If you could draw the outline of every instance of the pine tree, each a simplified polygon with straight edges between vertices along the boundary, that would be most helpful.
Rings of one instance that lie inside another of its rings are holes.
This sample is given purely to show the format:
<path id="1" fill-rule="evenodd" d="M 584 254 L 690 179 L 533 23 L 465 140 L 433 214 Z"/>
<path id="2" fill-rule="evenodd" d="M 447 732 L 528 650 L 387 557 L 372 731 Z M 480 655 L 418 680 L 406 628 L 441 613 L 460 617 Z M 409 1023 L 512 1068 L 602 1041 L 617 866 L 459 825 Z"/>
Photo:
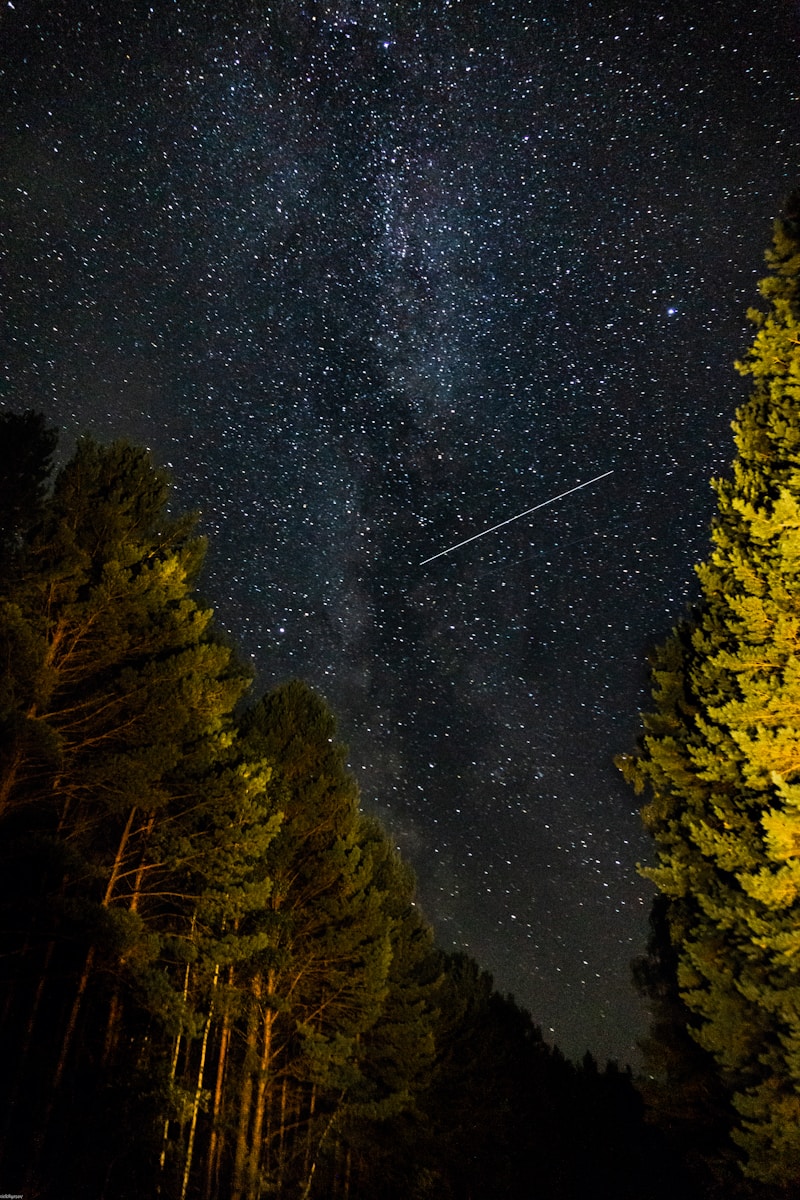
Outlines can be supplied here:
<path id="1" fill-rule="evenodd" d="M 265 858 L 272 885 L 268 903 L 253 925 L 266 939 L 265 951 L 253 960 L 248 980 L 243 1037 L 247 1050 L 241 1089 L 231 1196 L 256 1200 L 262 1180 L 277 1190 L 294 1187 L 297 1195 L 333 1195 L 324 1182 L 333 1170 L 345 1108 L 362 1092 L 358 1041 L 378 1020 L 386 995 L 391 953 L 391 922 L 376 873 L 376 862 L 359 807 L 358 787 L 345 766 L 346 751 L 337 740 L 335 720 L 324 702 L 306 685 L 296 680 L 278 687 L 244 715 L 242 725 L 243 744 L 251 757 L 270 761 L 282 825 Z"/>
<path id="2" fill-rule="evenodd" d="M 733 426 L 737 453 L 731 478 L 714 481 L 718 501 L 709 559 L 697 569 L 702 596 L 696 611 L 655 654 L 653 668 L 654 711 L 645 717 L 641 750 L 620 762 L 626 776 L 650 797 L 642 816 L 656 843 L 657 864 L 645 872 L 668 898 L 669 933 L 678 956 L 678 983 L 696 1041 L 712 1054 L 735 1110 L 733 1138 L 742 1150 L 745 1172 L 754 1179 L 795 1190 L 800 1184 L 800 672 L 800 195 L 794 196 L 775 228 L 774 243 L 767 257 L 770 274 L 759 286 L 768 310 L 749 313 L 758 331 L 748 357 L 738 368 L 754 380 L 750 397 L 738 412 Z"/>
<path id="3" fill-rule="evenodd" d="M 707 1200 L 729 1200 L 747 1193 L 736 1150 L 730 1143 L 729 1101 L 722 1086 L 713 1057 L 689 1035 L 689 1015 L 678 988 L 678 958 L 670 938 L 668 922 L 669 899 L 663 894 L 657 894 L 652 906 L 647 954 L 632 964 L 635 984 L 648 1003 L 651 1019 L 650 1035 L 641 1043 L 648 1074 L 639 1081 L 649 1123 L 660 1131 L 687 1175 L 680 1187 L 681 1195 L 701 1195 Z"/>
<path id="4" fill-rule="evenodd" d="M 0 890 L 6 934 L 2 962 L 7 994 L 2 1033 L 7 1085 L 4 1109 L 12 1120 L 6 1164 L 22 1158 L 32 1186 L 43 1186 L 49 1169 L 57 1170 L 60 1186 L 69 1188 L 69 1163 L 73 1161 L 84 1195 L 92 1195 L 92 1176 L 78 1161 L 88 1144 L 88 1096 L 98 1097 L 96 1116 L 116 1120 L 116 1144 L 103 1145 L 106 1159 L 141 1164 L 145 1156 L 124 1146 L 122 1110 L 127 1106 L 141 1135 L 147 1122 L 139 1100 L 154 1087 L 139 1047 L 147 1045 L 152 1065 L 176 1023 L 193 1045 L 210 1011 L 215 965 L 211 949 L 225 933 L 213 895 L 230 895 L 229 909 L 264 902 L 259 863 L 273 831 L 264 764 L 244 760 L 236 748 L 233 710 L 249 685 L 249 676 L 213 631 L 211 611 L 200 606 L 193 591 L 204 551 L 192 519 L 168 515 L 168 482 L 143 451 L 120 443 L 106 448 L 85 439 L 58 475 L 37 521 L 15 534 L 12 568 L 0 592 L 2 738 L 0 742 Z M 113 1104 L 104 1090 L 113 1070 L 118 1078 L 135 1076 L 143 1091 L 115 1089 Z M 236 832 L 250 843 L 231 869 Z M 245 904 L 235 894 L 241 886 L 257 894 Z M 94 1169 L 104 1172 L 103 1154 L 95 1155 Z M 71 1117 L 83 1105 L 80 1130 Z"/>
<path id="5" fill-rule="evenodd" d="M 364 817 L 362 822 L 362 839 L 373 860 L 376 884 L 383 896 L 383 911 L 389 917 L 391 958 L 386 985 L 386 995 L 376 1021 L 360 1035 L 358 1045 L 359 1078 L 343 1109 L 338 1134 L 346 1165 L 344 1195 L 352 1199 L 413 1195 L 424 1167 L 422 1148 L 426 1121 L 420 1107 L 420 1098 L 432 1082 L 435 1051 L 433 1031 L 437 1013 L 437 992 L 442 979 L 441 956 L 433 944 L 433 933 L 415 902 L 416 882 L 411 868 L 401 860 L 378 821 Z"/>

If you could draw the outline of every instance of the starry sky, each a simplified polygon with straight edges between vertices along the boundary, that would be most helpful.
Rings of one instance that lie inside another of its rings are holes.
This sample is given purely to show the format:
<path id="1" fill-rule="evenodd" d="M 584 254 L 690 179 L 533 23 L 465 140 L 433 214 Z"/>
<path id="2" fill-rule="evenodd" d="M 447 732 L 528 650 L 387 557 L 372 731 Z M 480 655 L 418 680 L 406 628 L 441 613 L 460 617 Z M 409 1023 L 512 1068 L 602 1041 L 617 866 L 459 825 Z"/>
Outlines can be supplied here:
<path id="1" fill-rule="evenodd" d="M 180 507 L 198 507 L 211 544 L 204 586 L 221 623 L 256 669 L 259 689 L 298 675 L 319 689 L 336 711 L 366 809 L 380 816 L 418 875 L 420 901 L 444 948 L 470 952 L 566 1052 L 635 1061 L 647 1015 L 630 982 L 629 961 L 644 950 L 651 893 L 635 869 L 651 855 L 632 796 L 611 761 L 634 743 L 646 697 L 645 655 L 683 613 L 694 594 L 692 565 L 704 555 L 714 501 L 708 483 L 733 457 L 729 423 L 745 389 L 732 366 L 750 339 L 746 319 L 775 215 L 800 177 L 800 4 L 794 2 L 549 0 L 233 0 L 69 1 L 4 0 L 0 13 L 0 302 L 0 407 L 39 409 L 63 429 L 65 451 L 79 432 L 136 440 L 172 469 Z M 610 470 L 605 478 L 432 562 L 437 552 Z"/>

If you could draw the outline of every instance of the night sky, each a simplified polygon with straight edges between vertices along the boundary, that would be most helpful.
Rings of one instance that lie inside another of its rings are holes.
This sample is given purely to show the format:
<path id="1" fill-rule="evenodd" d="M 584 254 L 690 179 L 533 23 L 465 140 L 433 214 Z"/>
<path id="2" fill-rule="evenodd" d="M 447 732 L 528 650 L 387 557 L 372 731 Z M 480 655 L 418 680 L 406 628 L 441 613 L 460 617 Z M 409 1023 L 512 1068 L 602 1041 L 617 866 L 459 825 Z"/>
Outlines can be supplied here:
<path id="1" fill-rule="evenodd" d="M 64 430 L 64 453 L 80 431 L 143 443 L 173 472 L 180 508 L 198 507 L 211 544 L 204 586 L 222 624 L 258 671 L 258 690 L 297 675 L 321 690 L 337 714 L 366 809 L 379 815 L 418 874 L 420 901 L 443 947 L 469 951 L 567 1053 L 634 1060 L 647 1018 L 630 982 L 629 961 L 644 950 L 651 891 L 635 871 L 651 855 L 632 796 L 611 763 L 634 742 L 645 697 L 645 654 L 686 610 L 714 505 L 708 480 L 733 458 L 729 423 L 746 387 L 732 369 L 751 336 L 746 321 L 775 215 L 800 177 L 800 5 L 727 0 L 608 3 L 352 0 L 203 3 L 4 0 L 0 15 L 0 302 L 0 406 L 38 409 Z M 437 552 L 609 470 L 607 477 L 428 564 Z"/>

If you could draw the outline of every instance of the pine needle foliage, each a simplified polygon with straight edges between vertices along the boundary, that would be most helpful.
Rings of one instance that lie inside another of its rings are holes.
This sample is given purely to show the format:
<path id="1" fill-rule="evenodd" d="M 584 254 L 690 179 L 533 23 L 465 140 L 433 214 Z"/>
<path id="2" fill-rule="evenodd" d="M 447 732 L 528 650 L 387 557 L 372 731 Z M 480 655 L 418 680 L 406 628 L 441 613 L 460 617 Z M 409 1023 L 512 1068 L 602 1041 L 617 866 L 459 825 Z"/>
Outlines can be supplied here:
<path id="1" fill-rule="evenodd" d="M 654 655 L 652 673 L 653 711 L 644 717 L 644 734 L 639 751 L 620 760 L 624 775 L 648 797 L 642 816 L 655 841 L 656 864 L 644 872 L 667 898 L 670 935 L 678 957 L 678 983 L 694 1039 L 713 1056 L 732 1103 L 733 1141 L 739 1146 L 746 1176 L 790 1191 L 800 1186 L 800 194 L 796 194 L 775 226 L 773 246 L 767 255 L 769 274 L 759 287 L 768 307 L 748 313 L 756 328 L 754 343 L 738 371 L 752 379 L 752 391 L 733 421 L 736 453 L 731 476 L 713 482 L 718 502 L 708 559 L 697 568 L 702 597 L 696 610 Z"/>
<path id="2" fill-rule="evenodd" d="M 35 414 L 0 416 L 0 1176 L 13 1192 L 47 1199 L 128 1200 L 145 1195 L 168 1200 L 413 1200 L 470 1200 L 477 1195 L 572 1200 L 588 1195 L 657 1200 L 687 1191 L 651 1185 L 650 1155 L 630 1077 L 592 1062 L 575 1070 L 471 959 L 441 954 L 416 904 L 414 877 L 377 821 L 363 813 L 331 710 L 304 682 L 286 682 L 243 709 L 250 679 L 195 590 L 204 550 L 191 516 L 173 515 L 167 479 L 143 449 L 85 439 L 54 477 L 51 466 L 56 437 Z"/>

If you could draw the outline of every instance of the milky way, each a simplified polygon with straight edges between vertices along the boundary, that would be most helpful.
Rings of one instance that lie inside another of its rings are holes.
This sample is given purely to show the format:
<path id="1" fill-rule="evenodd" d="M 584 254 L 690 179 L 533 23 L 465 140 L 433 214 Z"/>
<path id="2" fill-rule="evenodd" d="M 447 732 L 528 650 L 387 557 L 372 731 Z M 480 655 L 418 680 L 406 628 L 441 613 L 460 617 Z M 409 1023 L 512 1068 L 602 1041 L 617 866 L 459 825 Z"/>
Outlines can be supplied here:
<path id="1" fill-rule="evenodd" d="M 419 875 L 420 900 L 444 947 L 470 951 L 567 1052 L 632 1057 L 646 1018 L 630 984 L 628 961 L 644 949 L 650 893 L 634 868 L 650 854 L 633 797 L 616 777 L 611 758 L 636 738 L 647 648 L 666 634 L 693 594 L 692 566 L 704 553 L 713 501 L 707 480 L 733 457 L 729 424 L 744 387 L 731 368 L 749 338 L 745 320 L 774 216 L 800 174 L 797 7 L 738 4 L 322 3 L 24 3 L 2 9 L 2 289 L 1 404 L 42 409 L 71 438 L 81 431 L 143 442 L 172 469 L 180 505 L 199 508 L 211 545 L 205 589 L 264 688 L 288 675 L 306 677 L 334 706 L 367 809 L 381 816 Z M 421 568 L 421 558 L 561 492 L 558 503 Z M 601 485 L 568 495 L 575 482 L 610 472 Z"/>

